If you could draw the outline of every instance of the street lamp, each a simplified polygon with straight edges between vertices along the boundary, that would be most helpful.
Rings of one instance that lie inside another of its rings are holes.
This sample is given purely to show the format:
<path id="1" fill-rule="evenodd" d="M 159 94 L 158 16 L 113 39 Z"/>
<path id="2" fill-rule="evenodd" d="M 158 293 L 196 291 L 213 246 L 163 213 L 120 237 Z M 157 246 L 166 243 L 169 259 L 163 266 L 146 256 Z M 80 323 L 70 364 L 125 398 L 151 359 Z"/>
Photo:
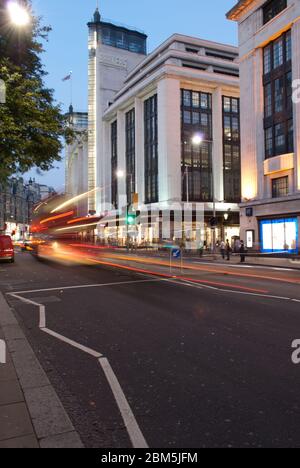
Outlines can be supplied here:
<path id="1" fill-rule="evenodd" d="M 23 27 L 29 24 L 30 20 L 30 16 L 26 8 L 19 4 L 19 2 L 15 0 L 8 1 L 7 8 L 10 16 L 11 22 L 15 25 L 19 27 Z"/>
<path id="2" fill-rule="evenodd" d="M 126 180 L 129 175 L 131 180 L 130 185 L 130 195 L 131 201 L 127 200 L 126 211 L 126 239 L 128 245 L 129 239 L 129 224 L 132 224 L 133 220 L 133 217 L 129 217 L 129 207 L 131 206 L 132 202 L 132 198 L 134 193 L 133 180 L 133 175 L 132 173 L 128 174 L 123 170 L 119 170 L 115 173 L 118 179 L 122 179 L 126 178 Z"/>
<path id="3" fill-rule="evenodd" d="M 118 170 L 116 173 L 117 178 L 121 179 L 124 178 L 125 174 L 123 170 Z"/>
<path id="4" fill-rule="evenodd" d="M 205 139 L 203 137 L 201 134 L 197 133 L 192 138 L 192 144 L 195 146 L 201 146 L 202 143 L 208 143 L 212 144 L 212 150 L 213 148 L 214 141 Z M 212 162 L 212 187 L 213 209 L 213 218 L 215 224 L 216 216 L 216 207 L 215 190 L 214 169 L 213 159 Z M 212 232 L 212 249 L 213 253 L 215 253 L 216 247 L 216 226 L 214 225 L 215 226 L 211 226 Z"/>

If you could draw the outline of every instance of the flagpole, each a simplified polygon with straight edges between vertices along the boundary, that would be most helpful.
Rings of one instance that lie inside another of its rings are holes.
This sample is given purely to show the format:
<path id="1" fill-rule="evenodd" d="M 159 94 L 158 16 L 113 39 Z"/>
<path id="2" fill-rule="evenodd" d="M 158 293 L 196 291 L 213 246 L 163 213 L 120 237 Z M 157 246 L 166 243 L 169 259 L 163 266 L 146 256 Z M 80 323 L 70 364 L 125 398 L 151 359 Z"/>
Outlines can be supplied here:
<path id="1" fill-rule="evenodd" d="M 73 73 L 71 70 L 70 75 L 71 75 L 70 82 L 70 91 L 71 105 L 73 105 Z"/>

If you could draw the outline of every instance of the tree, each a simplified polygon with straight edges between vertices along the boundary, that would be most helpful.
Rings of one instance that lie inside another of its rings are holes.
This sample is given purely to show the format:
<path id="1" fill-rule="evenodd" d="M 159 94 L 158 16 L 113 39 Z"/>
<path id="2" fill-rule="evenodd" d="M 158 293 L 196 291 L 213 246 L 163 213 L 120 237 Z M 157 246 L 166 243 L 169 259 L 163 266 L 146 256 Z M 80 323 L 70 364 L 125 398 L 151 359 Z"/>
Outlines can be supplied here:
<path id="1" fill-rule="evenodd" d="M 60 153 L 62 149 L 62 138 L 72 139 L 73 135 L 59 106 L 55 103 L 52 90 L 46 87 L 44 81 L 46 74 L 41 59 L 43 48 L 42 41 L 46 41 L 51 28 L 41 26 L 41 19 L 33 16 L 30 0 L 24 0 L 23 4 L 30 10 L 32 21 L 30 25 L 25 28 L 18 29 L 10 23 L 6 6 L 7 0 L 0 0 L 0 78 L 6 83 L 6 103 L 0 105 L 0 180 L 4 180 L 14 173 L 24 173 L 34 166 L 42 170 L 48 170 L 53 167 L 53 163 L 61 159 Z"/>

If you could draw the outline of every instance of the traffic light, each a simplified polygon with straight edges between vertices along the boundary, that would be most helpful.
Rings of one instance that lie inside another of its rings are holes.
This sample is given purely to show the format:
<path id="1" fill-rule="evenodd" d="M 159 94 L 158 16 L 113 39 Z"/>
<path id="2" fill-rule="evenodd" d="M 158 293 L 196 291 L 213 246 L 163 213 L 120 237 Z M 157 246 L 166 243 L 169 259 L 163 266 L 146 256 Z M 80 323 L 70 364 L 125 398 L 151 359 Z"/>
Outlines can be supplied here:
<path id="1" fill-rule="evenodd" d="M 126 224 L 130 226 L 132 226 L 138 224 L 138 220 L 140 215 L 140 211 L 137 211 L 133 212 L 128 212 L 126 218 Z"/>
<path id="2" fill-rule="evenodd" d="M 136 220 L 136 216 L 133 214 L 128 214 L 126 220 L 127 224 L 130 225 L 134 225 Z"/>
<path id="3" fill-rule="evenodd" d="M 212 217 L 210 220 L 210 224 L 211 228 L 214 228 L 218 226 L 218 219 L 216 217 Z"/>

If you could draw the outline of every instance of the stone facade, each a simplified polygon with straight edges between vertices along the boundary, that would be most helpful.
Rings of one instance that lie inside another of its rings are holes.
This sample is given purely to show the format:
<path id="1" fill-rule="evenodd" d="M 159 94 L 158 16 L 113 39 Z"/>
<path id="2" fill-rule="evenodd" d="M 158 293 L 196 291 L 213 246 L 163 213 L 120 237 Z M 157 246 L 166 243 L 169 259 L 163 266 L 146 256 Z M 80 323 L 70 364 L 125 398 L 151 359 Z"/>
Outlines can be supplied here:
<path id="1" fill-rule="evenodd" d="M 239 2 L 228 14 L 228 18 L 238 22 L 239 36 L 241 106 L 242 178 L 241 235 L 246 239 L 252 230 L 254 234 L 254 243 L 253 248 L 259 250 L 297 250 L 286 245 L 285 249 L 281 249 L 279 239 L 273 238 L 273 249 L 264 249 L 264 241 L 270 246 L 268 239 L 263 239 L 262 225 L 264 221 L 273 220 L 279 223 L 280 219 L 298 219 L 298 233 L 300 226 L 300 104 L 293 103 L 293 122 L 294 126 L 293 145 L 294 150 L 290 152 L 285 151 L 266 159 L 265 152 L 265 133 L 264 129 L 265 121 L 264 94 L 263 78 L 264 72 L 264 48 L 291 29 L 292 51 L 291 56 L 293 81 L 300 78 L 300 1 L 287 0 L 286 7 L 275 14 L 273 18 L 264 19 L 264 7 L 271 3 L 264 0 L 245 0 Z M 272 185 L 275 179 L 287 178 L 287 192 L 283 196 L 277 197 L 272 194 Z M 300 247 L 300 240 L 299 236 L 295 239 L 298 250 Z M 295 235 L 297 228 L 293 228 Z"/>

